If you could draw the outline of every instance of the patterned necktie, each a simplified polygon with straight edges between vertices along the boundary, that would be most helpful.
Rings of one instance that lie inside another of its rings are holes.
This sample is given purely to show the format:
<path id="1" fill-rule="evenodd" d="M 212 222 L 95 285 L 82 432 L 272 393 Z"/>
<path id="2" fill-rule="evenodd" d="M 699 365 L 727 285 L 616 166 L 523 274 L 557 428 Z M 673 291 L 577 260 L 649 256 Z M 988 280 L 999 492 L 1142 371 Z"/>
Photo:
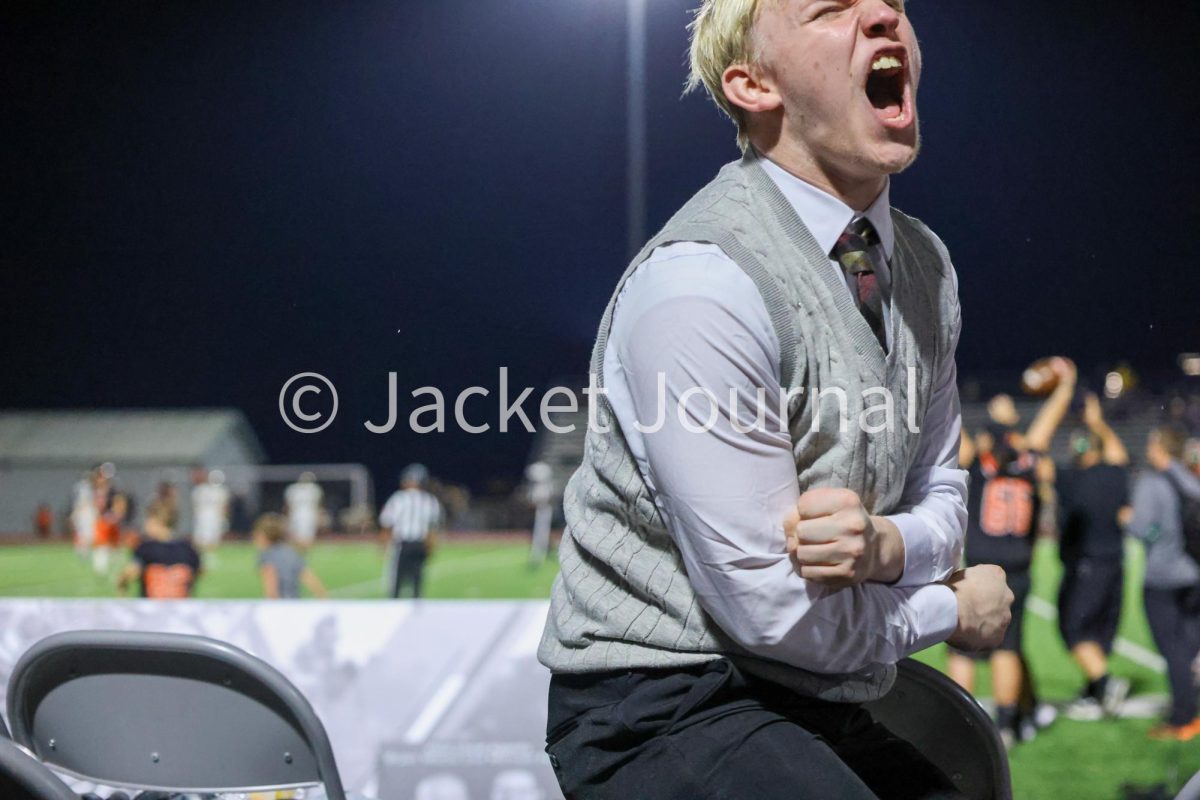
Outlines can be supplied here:
<path id="1" fill-rule="evenodd" d="M 880 244 L 879 235 L 869 220 L 864 217 L 856 220 L 849 225 L 833 248 L 832 256 L 842 267 L 854 292 L 858 308 L 886 353 L 888 349 L 883 321 L 883 300 L 875 272 L 875 267 L 870 250 Z"/>

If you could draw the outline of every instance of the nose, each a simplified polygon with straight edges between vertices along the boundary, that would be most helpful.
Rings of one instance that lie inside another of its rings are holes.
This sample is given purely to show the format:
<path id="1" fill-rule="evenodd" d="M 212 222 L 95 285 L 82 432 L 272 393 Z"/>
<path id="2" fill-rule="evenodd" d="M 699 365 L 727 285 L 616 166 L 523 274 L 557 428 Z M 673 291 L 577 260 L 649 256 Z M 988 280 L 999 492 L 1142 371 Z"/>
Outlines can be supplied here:
<path id="1" fill-rule="evenodd" d="M 892 4 L 883 0 L 869 0 L 867 9 L 863 15 L 863 27 L 868 36 L 894 38 L 901 21 L 901 14 Z"/>

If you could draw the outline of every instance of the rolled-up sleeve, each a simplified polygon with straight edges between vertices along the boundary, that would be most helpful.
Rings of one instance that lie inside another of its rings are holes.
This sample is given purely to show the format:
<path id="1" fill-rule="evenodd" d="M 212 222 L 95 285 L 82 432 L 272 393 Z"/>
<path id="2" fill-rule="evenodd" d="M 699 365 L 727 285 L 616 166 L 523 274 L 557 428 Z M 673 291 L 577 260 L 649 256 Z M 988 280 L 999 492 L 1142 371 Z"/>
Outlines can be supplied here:
<path id="1" fill-rule="evenodd" d="M 613 407 L 645 478 L 686 566 L 687 576 L 705 610 L 728 635 L 751 652 L 820 673 L 851 672 L 872 664 L 891 663 L 950 636 L 957 624 L 957 603 L 952 591 L 941 585 L 898 587 L 870 584 L 836 591 L 798 576 L 786 551 L 783 521 L 800 496 L 790 435 L 781 420 L 779 344 L 759 292 L 750 279 L 717 249 L 649 260 L 628 280 L 617 305 L 604 369 Z"/>

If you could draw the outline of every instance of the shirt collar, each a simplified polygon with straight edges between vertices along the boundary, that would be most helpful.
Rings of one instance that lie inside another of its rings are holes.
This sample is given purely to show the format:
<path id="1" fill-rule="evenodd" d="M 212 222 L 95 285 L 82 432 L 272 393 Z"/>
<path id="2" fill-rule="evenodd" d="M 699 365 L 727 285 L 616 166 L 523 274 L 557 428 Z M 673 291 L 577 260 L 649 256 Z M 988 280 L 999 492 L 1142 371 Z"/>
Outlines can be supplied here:
<path id="1" fill-rule="evenodd" d="M 895 243 L 895 233 L 890 210 L 890 178 L 880 194 L 864 213 L 859 213 L 837 198 L 797 177 L 765 157 L 760 156 L 760 163 L 811 233 L 823 252 L 830 253 L 846 228 L 855 220 L 865 216 L 877 230 L 887 260 L 892 260 Z"/>

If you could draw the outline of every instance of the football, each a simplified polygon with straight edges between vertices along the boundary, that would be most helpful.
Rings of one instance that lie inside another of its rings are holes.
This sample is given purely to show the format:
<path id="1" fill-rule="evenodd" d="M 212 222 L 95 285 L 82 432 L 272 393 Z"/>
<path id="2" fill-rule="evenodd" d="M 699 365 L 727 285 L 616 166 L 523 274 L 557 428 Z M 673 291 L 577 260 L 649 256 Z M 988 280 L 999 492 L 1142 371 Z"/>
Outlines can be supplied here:
<path id="1" fill-rule="evenodd" d="M 1051 357 L 1046 357 L 1038 360 L 1025 369 L 1022 375 L 1021 388 L 1027 394 L 1038 397 L 1049 395 L 1058 386 L 1060 377 L 1053 367 Z"/>

